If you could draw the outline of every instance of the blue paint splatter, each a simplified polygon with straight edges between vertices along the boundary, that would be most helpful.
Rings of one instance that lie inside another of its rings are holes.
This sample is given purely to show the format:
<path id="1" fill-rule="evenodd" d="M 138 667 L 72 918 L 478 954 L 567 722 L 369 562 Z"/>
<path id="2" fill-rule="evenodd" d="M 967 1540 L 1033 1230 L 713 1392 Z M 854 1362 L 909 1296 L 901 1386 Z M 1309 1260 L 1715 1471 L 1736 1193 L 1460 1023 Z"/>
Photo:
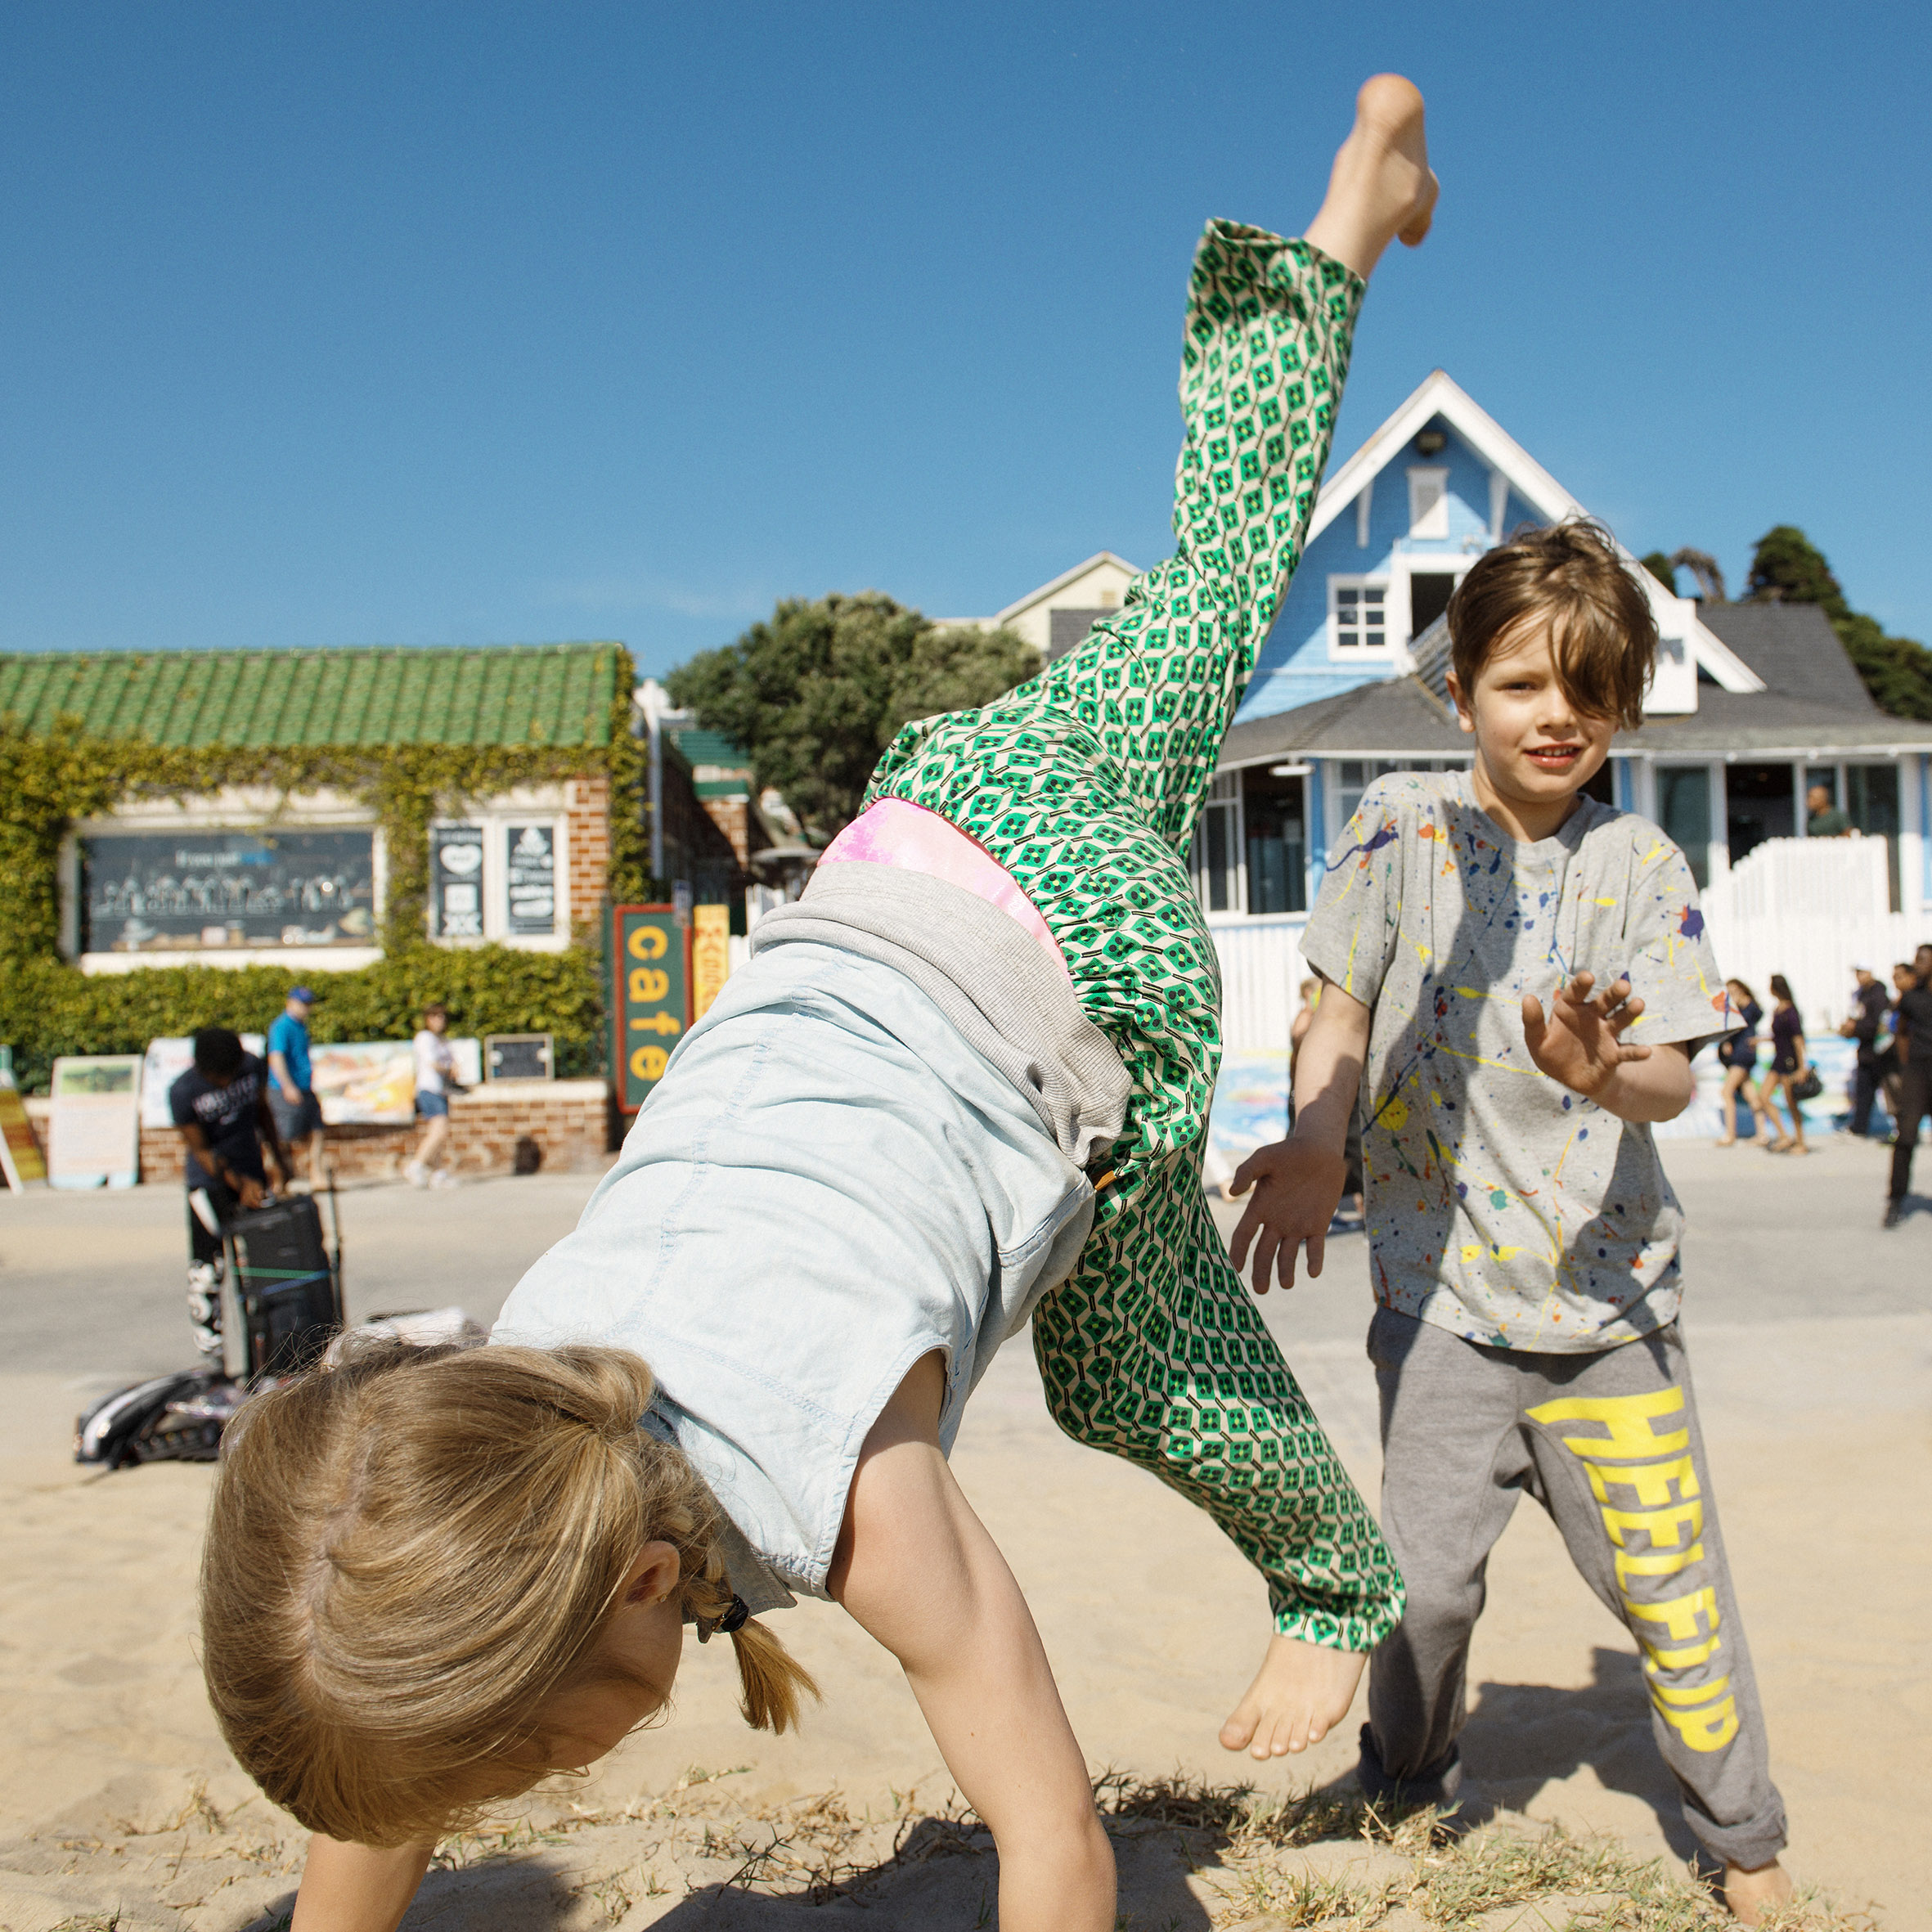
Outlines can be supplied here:
<path id="1" fill-rule="evenodd" d="M 1688 940 L 1695 940 L 1701 935 L 1705 929 L 1705 919 L 1700 909 L 1687 905 L 1680 919 L 1679 933 L 1681 937 Z"/>

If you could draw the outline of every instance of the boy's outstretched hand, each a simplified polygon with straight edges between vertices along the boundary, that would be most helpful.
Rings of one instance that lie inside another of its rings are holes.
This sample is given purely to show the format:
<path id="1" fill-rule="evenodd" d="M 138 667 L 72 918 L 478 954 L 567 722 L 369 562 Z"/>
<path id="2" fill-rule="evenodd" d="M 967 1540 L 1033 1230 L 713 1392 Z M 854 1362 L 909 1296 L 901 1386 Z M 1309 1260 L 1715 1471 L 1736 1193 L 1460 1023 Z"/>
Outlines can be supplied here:
<path id="1" fill-rule="evenodd" d="M 1649 1058 L 1651 1049 L 1624 1042 L 1621 1034 L 1644 1010 L 1644 1000 L 1632 994 L 1629 978 L 1622 978 L 1601 993 L 1595 993 L 1595 975 L 1582 970 L 1553 995 L 1548 1018 L 1536 995 L 1523 995 L 1522 1014 L 1525 1042 L 1533 1061 L 1542 1072 L 1584 1098 L 1596 1098 L 1623 1066 Z"/>
<path id="2" fill-rule="evenodd" d="M 1278 1271 L 1283 1288 L 1294 1287 L 1296 1251 L 1305 1243 L 1310 1278 L 1319 1276 L 1323 1268 L 1326 1233 L 1338 1205 L 1347 1175 L 1346 1157 L 1305 1140 L 1292 1138 L 1258 1149 L 1241 1164 L 1229 1184 L 1230 1194 L 1254 1191 L 1231 1241 L 1231 1259 L 1238 1275 L 1245 1266 L 1251 1243 L 1255 1254 L 1251 1282 L 1255 1294 L 1267 1294 Z"/>

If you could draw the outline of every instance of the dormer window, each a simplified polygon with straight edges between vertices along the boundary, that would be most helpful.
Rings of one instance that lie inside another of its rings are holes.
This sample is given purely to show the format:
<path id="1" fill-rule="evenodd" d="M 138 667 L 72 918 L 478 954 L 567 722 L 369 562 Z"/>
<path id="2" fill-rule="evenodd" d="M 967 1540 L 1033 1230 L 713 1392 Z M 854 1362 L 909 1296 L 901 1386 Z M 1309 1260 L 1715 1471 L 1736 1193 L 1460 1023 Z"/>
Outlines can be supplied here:
<path id="1" fill-rule="evenodd" d="M 1448 515 L 1448 469 L 1438 466 L 1412 466 L 1407 471 L 1409 500 L 1409 535 L 1412 539 L 1446 540 L 1449 535 Z"/>
<path id="2" fill-rule="evenodd" d="M 1389 636 L 1386 622 L 1387 581 L 1357 577 L 1335 576 L 1329 578 L 1331 656 L 1348 662 L 1368 657 L 1386 657 L 1389 653 Z"/>

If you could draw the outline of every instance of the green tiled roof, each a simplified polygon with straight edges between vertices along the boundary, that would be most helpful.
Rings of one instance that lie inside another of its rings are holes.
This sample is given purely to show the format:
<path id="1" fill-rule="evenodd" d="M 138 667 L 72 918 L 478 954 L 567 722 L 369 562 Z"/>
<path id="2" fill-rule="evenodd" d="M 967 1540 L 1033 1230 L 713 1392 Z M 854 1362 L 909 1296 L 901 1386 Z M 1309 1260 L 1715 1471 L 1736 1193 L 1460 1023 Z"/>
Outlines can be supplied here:
<path id="1" fill-rule="evenodd" d="M 0 653 L 0 712 L 33 731 L 48 731 L 62 716 L 78 717 L 92 735 L 141 739 L 160 746 L 603 745 L 609 743 L 612 706 L 618 695 L 621 647 L 608 642 L 514 646 L 70 653 Z"/>
<path id="2" fill-rule="evenodd" d="M 669 732 L 686 760 L 694 768 L 700 766 L 718 766 L 731 770 L 750 771 L 752 761 L 736 744 L 721 733 L 695 727 L 678 727 Z"/>

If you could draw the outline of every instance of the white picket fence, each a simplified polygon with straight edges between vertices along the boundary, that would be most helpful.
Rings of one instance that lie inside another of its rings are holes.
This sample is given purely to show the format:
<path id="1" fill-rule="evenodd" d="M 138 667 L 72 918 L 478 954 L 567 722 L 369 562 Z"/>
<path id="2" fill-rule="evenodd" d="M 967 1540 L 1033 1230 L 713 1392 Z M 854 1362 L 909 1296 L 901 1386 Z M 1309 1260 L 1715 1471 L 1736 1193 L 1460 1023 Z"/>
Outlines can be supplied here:
<path id="1" fill-rule="evenodd" d="M 1869 964 L 1889 988 L 1890 965 L 1912 955 L 1912 922 L 1889 910 L 1887 841 L 1880 838 L 1771 840 L 1760 844 L 1702 895 L 1702 905 L 1720 969 L 1747 982 L 1769 1009 L 1768 981 L 1774 972 L 1787 978 L 1808 1031 L 1830 1031 L 1846 1015 L 1855 964 Z M 1210 921 L 1223 975 L 1224 1049 L 1234 1053 L 1285 1052 L 1300 982 L 1308 973 L 1299 946 L 1304 920 Z"/>
<path id="2" fill-rule="evenodd" d="M 1758 846 L 1706 891 L 1702 901 L 1714 949 L 1723 973 L 1742 979 L 1769 1008 L 1768 980 L 1774 973 L 1786 977 L 1809 1033 L 1831 1029 L 1846 1016 L 1853 986 L 1853 967 L 1868 964 L 1889 990 L 1892 964 L 1912 957 L 1913 937 L 1906 916 L 1889 911 L 1888 840 L 1876 837 L 1768 840 Z"/>

